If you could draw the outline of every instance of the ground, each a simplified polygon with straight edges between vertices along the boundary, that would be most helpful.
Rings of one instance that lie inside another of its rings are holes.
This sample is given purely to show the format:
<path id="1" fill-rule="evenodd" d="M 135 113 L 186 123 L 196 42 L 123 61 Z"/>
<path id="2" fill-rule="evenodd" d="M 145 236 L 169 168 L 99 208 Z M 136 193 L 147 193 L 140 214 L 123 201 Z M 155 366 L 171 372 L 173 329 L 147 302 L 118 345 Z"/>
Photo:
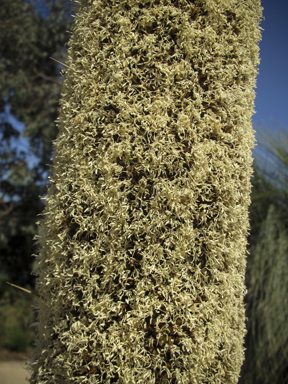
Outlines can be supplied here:
<path id="1" fill-rule="evenodd" d="M 1 384 L 28 384 L 27 378 L 29 377 L 29 372 L 25 368 L 26 363 L 30 356 L 29 352 L 24 354 L 22 353 L 15 353 L 0 349 L 0 370 Z"/>

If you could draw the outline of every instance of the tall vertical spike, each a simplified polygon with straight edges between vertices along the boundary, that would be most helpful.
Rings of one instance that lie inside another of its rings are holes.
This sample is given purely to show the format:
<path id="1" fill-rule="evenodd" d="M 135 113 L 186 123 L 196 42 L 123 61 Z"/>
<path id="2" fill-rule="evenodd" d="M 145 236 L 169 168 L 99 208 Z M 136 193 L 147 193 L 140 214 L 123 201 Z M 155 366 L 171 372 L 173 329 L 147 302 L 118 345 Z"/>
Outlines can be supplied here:
<path id="1" fill-rule="evenodd" d="M 243 356 L 243 338 L 245 334 L 244 285 L 246 243 L 254 140 L 251 120 L 258 62 L 259 22 L 261 18 L 260 0 L 159 0 L 145 1 L 93 0 L 79 8 L 70 42 L 65 83 L 62 92 L 59 132 L 55 147 L 54 165 L 41 232 L 38 294 L 45 300 L 45 305 L 40 302 L 38 335 L 31 383 L 61 384 L 66 383 L 184 383 L 237 383 Z"/>

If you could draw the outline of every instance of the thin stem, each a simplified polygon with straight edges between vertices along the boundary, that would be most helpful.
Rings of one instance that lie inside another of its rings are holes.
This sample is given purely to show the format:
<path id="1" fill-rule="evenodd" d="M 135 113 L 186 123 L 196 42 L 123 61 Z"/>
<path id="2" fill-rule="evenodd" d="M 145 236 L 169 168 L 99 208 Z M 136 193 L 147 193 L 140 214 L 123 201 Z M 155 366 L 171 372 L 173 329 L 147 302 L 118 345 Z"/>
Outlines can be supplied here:
<path id="1" fill-rule="evenodd" d="M 39 295 L 31 291 L 18 286 L 8 282 L 6 282 L 7 284 L 18 289 L 30 294 L 31 294 L 37 297 L 41 297 Z"/>
<path id="2" fill-rule="evenodd" d="M 72 71 L 77 72 L 76 70 L 69 66 L 68 66 L 65 64 L 51 57 L 50 56 L 51 59 L 64 66 L 72 70 Z"/>

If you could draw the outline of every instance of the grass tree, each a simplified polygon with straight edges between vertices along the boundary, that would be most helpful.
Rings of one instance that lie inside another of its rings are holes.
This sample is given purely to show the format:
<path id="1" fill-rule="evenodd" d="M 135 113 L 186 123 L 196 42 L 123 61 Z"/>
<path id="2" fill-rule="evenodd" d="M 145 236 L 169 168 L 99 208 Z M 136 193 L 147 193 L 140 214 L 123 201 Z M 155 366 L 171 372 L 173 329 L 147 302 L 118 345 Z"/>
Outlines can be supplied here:
<path id="1" fill-rule="evenodd" d="M 123 0 L 86 0 L 80 4 L 70 41 L 65 81 L 62 91 L 58 137 L 55 143 L 55 156 L 39 242 L 39 323 L 31 383 L 152 383 L 237 383 L 243 358 L 243 338 L 245 334 L 244 284 L 246 244 L 254 136 L 251 121 L 257 70 L 261 12 L 260 0 Z"/>

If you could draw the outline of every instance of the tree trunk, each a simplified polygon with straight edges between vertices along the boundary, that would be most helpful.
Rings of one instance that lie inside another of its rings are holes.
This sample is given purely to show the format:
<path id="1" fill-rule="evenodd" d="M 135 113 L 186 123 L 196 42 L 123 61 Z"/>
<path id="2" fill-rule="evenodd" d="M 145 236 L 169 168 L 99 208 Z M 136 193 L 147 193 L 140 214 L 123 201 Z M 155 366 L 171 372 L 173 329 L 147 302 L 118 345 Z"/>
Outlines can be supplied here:
<path id="1" fill-rule="evenodd" d="M 156 0 L 152 1 L 90 0 L 82 4 L 76 17 L 70 43 L 65 82 L 63 87 L 53 170 L 41 230 L 39 264 L 39 325 L 31 383 L 126 383 L 237 383 L 244 355 L 243 340 L 245 333 L 244 284 L 246 244 L 254 139 L 251 119 L 257 70 L 261 12 L 260 0 Z"/>

